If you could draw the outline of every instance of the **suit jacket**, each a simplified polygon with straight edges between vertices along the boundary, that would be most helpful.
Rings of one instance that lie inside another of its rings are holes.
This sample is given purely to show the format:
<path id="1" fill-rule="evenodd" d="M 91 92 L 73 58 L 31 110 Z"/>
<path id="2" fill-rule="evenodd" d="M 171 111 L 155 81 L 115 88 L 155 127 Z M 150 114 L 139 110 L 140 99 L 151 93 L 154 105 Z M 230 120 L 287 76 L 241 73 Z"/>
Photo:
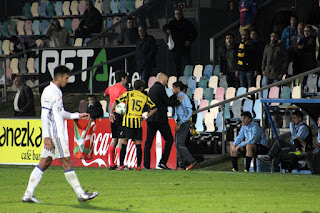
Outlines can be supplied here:
<path id="1" fill-rule="evenodd" d="M 149 96 L 153 102 L 154 102 L 157 108 L 157 111 L 151 116 L 147 119 L 147 122 L 160 123 L 164 123 L 168 122 L 167 111 L 167 107 L 170 106 L 175 106 L 180 104 L 180 101 L 176 99 L 172 100 L 168 97 L 166 93 L 165 88 L 160 82 L 155 82 L 155 84 L 150 88 L 149 92 Z"/>
<path id="2" fill-rule="evenodd" d="M 88 106 L 87 110 L 87 114 L 88 113 L 90 114 L 90 118 L 95 119 L 102 117 L 103 117 L 103 111 L 102 106 L 99 101 L 96 101 L 94 105 L 92 106 Z"/>
<path id="3" fill-rule="evenodd" d="M 23 84 L 18 101 L 18 106 L 20 110 L 20 111 L 24 111 L 22 112 L 18 112 L 14 110 L 14 116 L 35 116 L 34 98 L 33 93 L 30 87 L 25 84 Z"/>

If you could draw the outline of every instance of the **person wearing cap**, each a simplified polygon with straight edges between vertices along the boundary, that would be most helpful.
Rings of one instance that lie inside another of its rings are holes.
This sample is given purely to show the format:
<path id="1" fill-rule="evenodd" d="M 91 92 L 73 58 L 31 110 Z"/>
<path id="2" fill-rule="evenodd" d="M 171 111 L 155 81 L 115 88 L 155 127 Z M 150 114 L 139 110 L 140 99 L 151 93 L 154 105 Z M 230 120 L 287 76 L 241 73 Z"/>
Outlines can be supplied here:
<path id="1" fill-rule="evenodd" d="M 257 123 L 252 120 L 252 116 L 250 112 L 244 111 L 241 115 L 242 126 L 238 135 L 235 139 L 233 143 L 230 144 L 230 152 L 232 160 L 233 171 L 235 172 L 238 171 L 238 162 L 239 154 L 246 158 L 245 172 L 248 172 L 249 170 L 252 158 L 257 154 L 268 153 L 269 149 L 265 134 L 261 126 Z"/>

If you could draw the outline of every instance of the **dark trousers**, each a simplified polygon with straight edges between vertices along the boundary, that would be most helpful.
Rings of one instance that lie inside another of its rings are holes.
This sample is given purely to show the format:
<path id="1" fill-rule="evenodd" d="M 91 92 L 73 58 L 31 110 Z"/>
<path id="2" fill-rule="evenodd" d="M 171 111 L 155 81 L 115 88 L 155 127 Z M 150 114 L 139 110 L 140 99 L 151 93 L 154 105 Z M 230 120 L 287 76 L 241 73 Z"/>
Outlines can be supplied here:
<path id="1" fill-rule="evenodd" d="M 240 86 L 242 87 L 249 88 L 255 86 L 255 84 L 254 71 L 241 71 L 239 72 Z"/>
<path id="2" fill-rule="evenodd" d="M 308 152 L 305 156 L 306 162 L 307 160 L 307 165 L 313 174 L 320 174 L 320 148 L 317 148 L 313 150 Z"/>
<path id="3" fill-rule="evenodd" d="M 168 160 L 172 146 L 173 142 L 173 137 L 170 126 L 169 126 L 168 122 L 164 123 L 153 123 L 149 122 L 147 126 L 147 137 L 145 142 L 144 155 L 144 167 L 146 168 L 150 168 L 150 150 L 152 146 L 153 142 L 155 136 L 157 131 L 159 130 L 161 134 L 165 141 L 165 144 L 161 160 L 160 161 L 161 164 L 166 164 Z"/>
<path id="4" fill-rule="evenodd" d="M 235 72 L 231 72 L 227 74 L 227 82 L 229 87 L 239 88 L 240 83 L 239 79 L 239 75 L 238 78 L 236 75 L 235 77 Z"/>
<path id="5" fill-rule="evenodd" d="M 174 61 L 176 69 L 175 72 L 176 72 L 175 75 L 177 78 L 178 79 L 179 77 L 184 75 L 184 66 L 187 65 L 191 65 L 191 51 L 189 47 L 188 49 L 186 49 L 184 53 L 177 52 L 173 52 Z M 182 58 L 184 62 L 182 66 Z"/>
<path id="6" fill-rule="evenodd" d="M 286 141 L 281 140 L 277 140 L 273 145 L 270 150 L 268 154 L 272 160 L 272 164 L 271 169 L 272 172 L 280 172 L 280 168 L 279 164 L 283 162 L 287 157 L 289 152 L 294 151 L 295 151 L 295 147 L 293 144 L 285 142 Z"/>
<path id="7" fill-rule="evenodd" d="M 177 150 L 177 156 L 178 166 L 182 167 L 187 166 L 195 161 L 194 157 L 191 154 L 187 148 L 185 143 L 188 135 L 191 122 L 189 121 L 187 121 L 180 125 L 180 127 L 179 131 L 176 132 L 175 137 L 175 143 Z M 184 164 L 188 163 L 187 164 L 187 165 Z"/>
<path id="8" fill-rule="evenodd" d="M 145 83 L 145 87 L 143 88 L 147 88 L 148 86 L 148 81 L 152 71 L 152 65 L 144 65 L 146 66 L 142 69 L 140 69 L 139 73 L 141 76 L 141 81 L 142 79 Z"/>

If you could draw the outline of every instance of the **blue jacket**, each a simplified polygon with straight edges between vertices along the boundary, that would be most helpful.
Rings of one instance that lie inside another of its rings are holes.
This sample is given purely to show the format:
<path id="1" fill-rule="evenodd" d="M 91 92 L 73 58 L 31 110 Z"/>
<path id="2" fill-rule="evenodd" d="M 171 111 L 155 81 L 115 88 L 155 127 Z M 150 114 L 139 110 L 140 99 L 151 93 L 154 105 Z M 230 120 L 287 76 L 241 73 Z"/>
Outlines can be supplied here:
<path id="1" fill-rule="evenodd" d="M 297 34 L 297 29 L 292 29 L 290 25 L 289 26 L 285 28 L 283 32 L 281 37 L 281 41 L 282 41 L 287 50 L 290 50 L 295 36 L 297 36 L 298 32 Z"/>
<path id="2" fill-rule="evenodd" d="M 190 119 L 192 115 L 192 106 L 191 102 L 189 98 L 185 93 L 181 92 L 177 95 L 178 99 L 180 96 L 184 96 L 184 97 L 180 105 L 175 107 L 175 114 L 174 118 L 175 118 L 177 124 L 181 125 L 183 123 L 187 121 L 190 121 Z"/>
<path id="3" fill-rule="evenodd" d="M 260 144 L 266 147 L 268 147 L 268 145 L 265 134 L 264 133 L 262 127 L 257 123 L 253 121 L 251 121 L 247 126 L 243 125 L 240 130 L 240 131 L 233 144 L 236 146 L 243 147 L 247 145 L 248 144 Z M 243 140 L 247 139 L 246 140 L 246 141 Z"/>

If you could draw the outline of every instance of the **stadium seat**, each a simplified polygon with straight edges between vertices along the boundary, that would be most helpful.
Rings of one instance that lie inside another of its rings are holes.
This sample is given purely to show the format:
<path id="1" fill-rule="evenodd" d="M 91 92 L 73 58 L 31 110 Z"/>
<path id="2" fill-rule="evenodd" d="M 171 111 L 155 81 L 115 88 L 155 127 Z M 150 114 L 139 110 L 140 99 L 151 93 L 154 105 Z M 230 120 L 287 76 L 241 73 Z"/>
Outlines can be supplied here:
<path id="1" fill-rule="evenodd" d="M 214 90 L 215 92 L 218 86 L 218 77 L 216 76 L 212 76 L 209 80 L 208 87 L 215 89 Z"/>
<path id="2" fill-rule="evenodd" d="M 10 62 L 10 68 L 12 69 L 12 73 L 14 74 L 18 74 L 19 73 L 19 69 L 18 66 L 19 62 L 18 58 L 12 58 Z"/>
<path id="3" fill-rule="evenodd" d="M 202 132 L 204 131 L 203 118 L 203 114 L 204 113 L 201 112 L 197 113 L 197 118 L 195 126 L 197 132 Z"/>
<path id="4" fill-rule="evenodd" d="M 87 100 L 81 100 L 79 104 L 79 110 L 78 108 L 79 112 L 80 113 L 86 113 L 87 112 L 88 104 Z"/>
<path id="5" fill-rule="evenodd" d="M 111 27 L 113 23 L 113 18 L 111 17 L 107 17 L 106 26 L 107 29 Z"/>
<path id="6" fill-rule="evenodd" d="M 64 19 L 59 19 L 60 26 L 64 26 Z"/>
<path id="7" fill-rule="evenodd" d="M 189 79 L 192 75 L 193 70 L 193 66 L 191 65 L 186 65 L 184 71 L 184 76 L 185 76 L 187 80 L 187 84 L 189 80 Z"/>
<path id="8" fill-rule="evenodd" d="M 268 98 L 268 95 L 269 89 L 266 89 L 262 91 L 262 96 L 263 94 L 262 98 L 265 98 L 263 99 Z M 260 94 L 259 92 L 258 97 L 261 98 L 261 93 Z"/>
<path id="9" fill-rule="evenodd" d="M 49 17 L 51 17 L 55 16 L 55 5 L 53 1 L 50 1 L 47 6 L 47 13 Z"/>
<path id="10" fill-rule="evenodd" d="M 75 42 L 74 46 L 77 47 L 81 47 L 83 42 L 83 39 L 81 38 L 77 38 L 75 41 Z"/>
<path id="11" fill-rule="evenodd" d="M 42 1 L 41 0 L 39 9 L 40 13 L 40 16 L 43 17 L 48 17 L 47 11 L 47 7 L 48 3 L 47 1 Z"/>
<path id="12" fill-rule="evenodd" d="M 168 80 L 168 88 L 172 89 L 172 84 L 177 81 L 177 77 L 175 76 L 170 76 Z"/>
<path id="13" fill-rule="evenodd" d="M 62 16 L 63 15 L 62 8 L 62 2 L 61 1 L 57 1 L 55 4 L 55 10 L 56 16 Z M 62 24 L 61 26 L 63 26 Z"/>
<path id="14" fill-rule="evenodd" d="M 19 20 L 17 23 L 17 29 L 18 35 L 25 35 L 25 33 L 24 29 L 25 21 Z"/>
<path id="15" fill-rule="evenodd" d="M 64 1 L 62 5 L 62 11 L 64 16 L 68 16 L 71 15 L 70 10 L 70 1 Z"/>
<path id="16" fill-rule="evenodd" d="M 209 65 L 206 65 L 203 72 L 203 76 L 206 76 L 209 80 L 210 78 L 213 74 L 213 66 L 211 64 L 207 64 Z"/>
<path id="17" fill-rule="evenodd" d="M 26 2 L 24 5 L 23 9 L 23 13 L 25 17 L 30 18 L 32 17 L 31 13 L 30 9 L 31 11 L 31 6 L 29 2 Z"/>
<path id="18" fill-rule="evenodd" d="M 193 72 L 193 76 L 197 77 L 196 78 L 196 81 L 199 82 L 202 75 L 203 69 L 203 65 L 196 65 Z"/>
<path id="19" fill-rule="evenodd" d="M 205 76 L 201 76 L 200 79 L 198 86 L 198 87 L 203 88 L 205 94 L 206 89 L 208 86 L 208 78 Z"/>
<path id="20" fill-rule="evenodd" d="M 13 52 L 14 48 L 14 46 L 13 42 L 10 42 L 9 46 L 10 52 Z"/>
<path id="21" fill-rule="evenodd" d="M 199 104 L 203 99 L 203 88 L 196 88 L 195 90 L 193 99 L 198 101 Z"/>
<path id="22" fill-rule="evenodd" d="M 41 39 L 37 39 L 35 42 L 35 43 L 38 48 L 42 46 L 43 42 Z"/>
<path id="23" fill-rule="evenodd" d="M 251 87 L 248 89 L 248 93 L 249 92 L 253 91 L 257 89 L 256 87 Z M 253 96 L 256 98 L 257 97 L 257 93 L 256 92 Z"/>
<path id="24" fill-rule="evenodd" d="M 2 46 L 2 41 L 0 39 L 0 55 L 3 55 Z M 0 67 L 1 69 L 1 65 Z M 1 63 L 2 63 L 2 62 L 1 61 Z"/>
<path id="25" fill-rule="evenodd" d="M 236 89 L 233 87 L 228 87 L 226 91 L 226 95 L 224 96 L 226 96 L 226 100 L 232 98 L 234 98 L 236 93 Z M 230 103 L 230 106 L 232 106 L 233 102 L 232 100 Z"/>
<path id="26" fill-rule="evenodd" d="M 2 43 L 2 50 L 4 55 L 9 55 L 10 53 L 10 41 L 8 40 L 4 40 Z"/>
<path id="27" fill-rule="evenodd" d="M 78 10 L 80 15 L 83 15 L 86 8 L 86 0 L 80 0 L 78 4 Z"/>
<path id="28" fill-rule="evenodd" d="M 317 74 L 311 74 L 307 76 L 307 82 L 305 88 L 305 92 L 310 93 L 317 93 L 318 78 Z"/>
<path id="29" fill-rule="evenodd" d="M 243 87 L 239 87 L 237 91 L 236 96 L 239 96 L 244 94 L 247 93 L 247 88 Z M 243 97 L 241 98 L 239 99 L 242 100 L 243 100 L 244 97 Z"/>
<path id="30" fill-rule="evenodd" d="M 158 79 L 154 76 L 151 76 L 148 80 L 148 88 L 151 88 L 157 80 Z"/>
<path id="31" fill-rule="evenodd" d="M 213 100 L 213 96 L 214 90 L 213 88 L 206 88 L 204 94 L 204 98 L 205 100 L 212 101 Z"/>
<path id="32" fill-rule="evenodd" d="M 280 92 L 280 88 L 276 86 L 272 87 L 271 86 L 269 93 L 268 98 L 273 99 L 278 99 L 279 97 Z M 279 103 L 271 103 L 270 106 L 278 106 L 281 104 Z"/>
<path id="33" fill-rule="evenodd" d="M 201 109 L 205 107 L 209 106 L 209 101 L 207 100 L 200 100 L 202 101 L 197 103 L 201 103 L 199 105 L 199 109 Z M 202 113 L 204 118 L 205 118 L 205 117 L 208 112 L 208 110 L 205 110 L 200 113 Z"/>
<path id="34" fill-rule="evenodd" d="M 48 27 L 49 27 L 49 23 L 48 20 L 43 19 L 41 22 L 41 34 L 44 35 L 45 35 Z"/>
<path id="35" fill-rule="evenodd" d="M 2 36 L 6 36 L 5 37 L 9 36 L 8 26 L 8 22 L 7 21 L 3 21 L 5 22 L 2 22 L 1 30 L 2 32 Z"/>
<path id="36" fill-rule="evenodd" d="M 143 0 L 136 0 L 135 5 L 136 10 L 137 9 L 143 5 Z"/>
<path id="37" fill-rule="evenodd" d="M 110 0 L 104 0 L 102 6 L 103 14 L 106 15 L 110 14 Z"/>
<path id="38" fill-rule="evenodd" d="M 236 100 L 235 100 L 232 106 L 232 110 L 233 116 L 231 119 L 233 121 L 239 121 L 241 118 L 241 111 L 242 101 L 238 99 Z"/>
<path id="39" fill-rule="evenodd" d="M 73 0 L 71 3 L 70 7 L 71 13 L 71 15 L 79 15 L 78 4 L 79 4 L 77 0 Z"/>
<path id="40" fill-rule="evenodd" d="M 119 13 L 118 0 L 110 0 L 110 9 L 112 14 L 116 14 Z"/>
<path id="41" fill-rule="evenodd" d="M 127 0 L 127 8 L 129 12 L 129 13 L 134 12 L 136 8 L 135 7 L 135 0 Z"/>
<path id="42" fill-rule="evenodd" d="M 261 75 L 257 75 L 256 80 L 256 88 L 260 88 L 261 86 Z"/>
<path id="43" fill-rule="evenodd" d="M 225 119 L 228 119 L 228 121 L 231 117 L 230 107 L 230 103 L 231 102 L 225 104 L 225 111 L 224 116 L 225 114 Z"/>
<path id="44" fill-rule="evenodd" d="M 0 36 L 2 36 L 2 28 L 1 30 L 2 26 L 0 21 Z M 1 48 L 0 47 L 0 49 L 1 49 Z"/>
<path id="45" fill-rule="evenodd" d="M 21 57 L 19 60 L 18 64 L 19 70 L 20 73 L 24 74 L 28 73 L 26 65 L 27 65 L 27 62 L 25 57 Z"/>
<path id="46" fill-rule="evenodd" d="M 227 77 L 228 76 L 224 75 L 223 76 L 219 78 L 219 85 L 218 83 L 219 87 L 223 87 L 225 90 L 228 88 Z"/>
<path id="47" fill-rule="evenodd" d="M 294 88 L 293 86 L 292 93 L 292 98 L 295 99 L 300 99 L 301 97 L 301 87 L 299 86 L 295 86 Z"/>
<path id="48" fill-rule="evenodd" d="M 243 107 L 243 111 L 247 111 L 251 113 L 252 117 L 254 117 L 253 110 L 253 100 L 249 99 L 246 99 L 244 102 Z"/>
<path id="49" fill-rule="evenodd" d="M 6 72 L 7 76 L 12 76 L 13 72 L 11 68 L 10 67 L 10 60 L 8 57 L 6 60 Z"/>
<path id="50" fill-rule="evenodd" d="M 214 132 L 216 130 L 214 121 L 216 118 L 217 114 L 210 112 L 206 114 L 204 122 L 206 127 L 206 130 L 204 131 L 209 132 Z"/>
<path id="51" fill-rule="evenodd" d="M 35 59 L 31 57 L 29 59 L 28 57 L 27 64 L 28 73 L 32 74 L 35 73 L 34 65 Z"/>
<path id="52" fill-rule="evenodd" d="M 257 120 L 261 120 L 262 118 L 262 104 L 260 99 L 259 99 L 255 100 L 255 101 L 253 109 L 254 108 L 255 115 L 254 119 Z"/>
<path id="53" fill-rule="evenodd" d="M 26 35 L 32 35 L 32 21 L 31 20 L 27 20 L 25 23 L 24 28 Z"/>
<path id="54" fill-rule="evenodd" d="M 191 89 L 195 90 L 197 85 L 196 78 L 197 77 L 192 76 L 190 78 L 189 76 L 188 84 L 188 88 L 193 88 Z"/>
<path id="55" fill-rule="evenodd" d="M 33 2 L 31 6 L 30 12 L 31 12 L 32 17 L 39 17 L 39 6 L 38 2 Z"/>
<path id="56" fill-rule="evenodd" d="M 220 70 L 220 66 L 219 65 L 215 65 L 213 73 L 214 76 L 219 76 Z"/>
<path id="57" fill-rule="evenodd" d="M 16 20 L 12 19 L 8 22 L 8 31 L 11 36 L 15 36 L 17 35 L 16 24 Z"/>
<path id="58" fill-rule="evenodd" d="M 191 88 L 187 88 L 187 94 L 190 99 L 193 99 L 193 89 Z"/>
<path id="59" fill-rule="evenodd" d="M 69 34 L 71 35 L 73 33 L 72 28 L 72 20 L 70 19 L 65 19 L 64 23 L 64 27 L 67 29 Z"/>
<path id="60" fill-rule="evenodd" d="M 285 86 L 281 89 L 280 98 L 283 99 L 290 99 L 291 97 L 291 91 L 290 87 L 286 86 Z M 284 106 L 288 106 L 292 104 L 288 103 L 283 103 L 280 105 Z"/>
<path id="61" fill-rule="evenodd" d="M 80 24 L 80 20 L 78 18 L 74 18 L 73 20 L 72 18 L 71 28 L 73 32 L 74 34 L 75 32 L 78 28 Z"/>
<path id="62" fill-rule="evenodd" d="M 32 30 L 34 35 L 40 35 L 41 34 L 40 29 L 40 21 L 38 20 L 34 20 L 32 24 Z"/>
<path id="63" fill-rule="evenodd" d="M 215 133 L 222 133 L 223 129 L 223 117 L 222 112 L 219 112 L 216 117 L 215 121 L 217 126 L 217 131 L 216 129 Z M 224 124 L 224 131 L 226 131 L 226 127 Z"/>
<path id="64" fill-rule="evenodd" d="M 94 7 L 102 14 L 103 13 L 102 10 L 102 0 L 96 0 L 94 4 Z"/>
<path id="65" fill-rule="evenodd" d="M 211 112 L 217 114 L 219 111 L 220 106 L 215 106 L 217 107 L 213 107 L 208 110 Z M 217 100 L 213 100 L 210 102 L 210 106 L 214 105 L 215 104 L 219 103 L 219 101 Z"/>
<path id="66" fill-rule="evenodd" d="M 36 59 L 35 57 L 34 65 L 35 73 L 39 73 L 40 68 L 39 65 L 39 57 L 37 57 Z"/>
<path id="67" fill-rule="evenodd" d="M 178 80 L 179 81 L 181 81 L 185 86 L 187 84 L 187 80 L 185 76 L 180 76 Z"/>
<path id="68" fill-rule="evenodd" d="M 120 12 L 121 13 L 127 13 L 127 0 L 120 0 L 119 4 Z"/>
<path id="69" fill-rule="evenodd" d="M 224 99 L 224 91 L 225 91 L 223 87 L 218 87 L 215 92 L 215 100 L 223 101 Z"/>
<path id="70" fill-rule="evenodd" d="M 121 32 L 121 30 L 120 25 L 117 25 L 114 29 L 116 33 L 120 34 Z M 121 21 L 121 17 L 117 16 L 115 18 L 114 16 L 113 23 L 114 24 L 118 22 Z"/>

